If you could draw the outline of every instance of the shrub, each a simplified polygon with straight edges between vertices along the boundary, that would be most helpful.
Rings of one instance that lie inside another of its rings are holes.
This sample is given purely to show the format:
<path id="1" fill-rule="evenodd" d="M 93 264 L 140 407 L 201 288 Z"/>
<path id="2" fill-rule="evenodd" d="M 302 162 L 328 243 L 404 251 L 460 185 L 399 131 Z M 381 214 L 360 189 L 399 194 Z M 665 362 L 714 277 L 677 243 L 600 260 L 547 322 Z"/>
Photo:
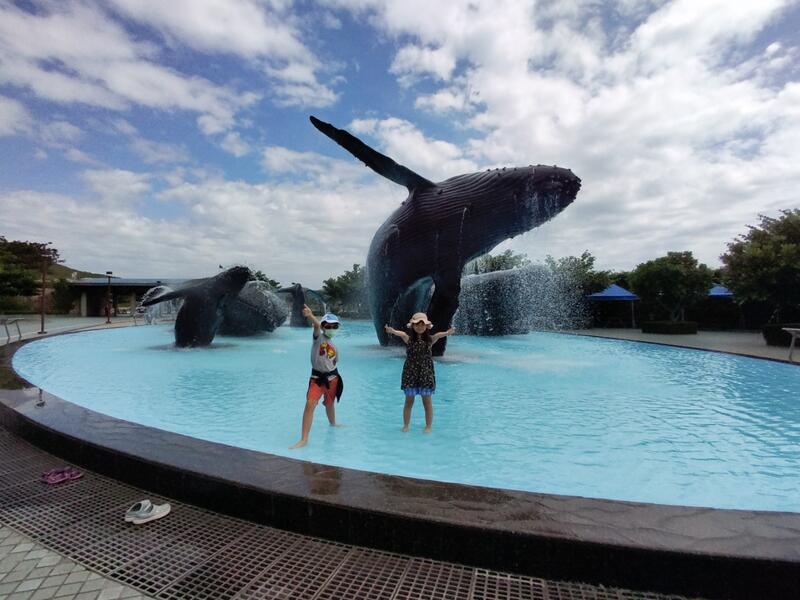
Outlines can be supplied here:
<path id="1" fill-rule="evenodd" d="M 669 334 L 697 334 L 697 322 L 691 321 L 650 321 L 642 323 L 642 333 Z"/>

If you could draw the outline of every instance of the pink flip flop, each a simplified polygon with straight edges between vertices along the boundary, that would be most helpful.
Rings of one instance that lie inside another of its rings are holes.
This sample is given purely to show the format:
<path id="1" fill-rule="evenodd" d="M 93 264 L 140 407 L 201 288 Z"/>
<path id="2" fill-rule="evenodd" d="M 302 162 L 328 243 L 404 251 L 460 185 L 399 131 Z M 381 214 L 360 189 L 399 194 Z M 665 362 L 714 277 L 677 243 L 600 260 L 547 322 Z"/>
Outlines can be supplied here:
<path id="1" fill-rule="evenodd" d="M 65 467 L 51 470 L 43 473 L 41 477 L 41 480 L 46 483 L 52 485 L 81 478 L 83 474 L 73 467 Z"/>

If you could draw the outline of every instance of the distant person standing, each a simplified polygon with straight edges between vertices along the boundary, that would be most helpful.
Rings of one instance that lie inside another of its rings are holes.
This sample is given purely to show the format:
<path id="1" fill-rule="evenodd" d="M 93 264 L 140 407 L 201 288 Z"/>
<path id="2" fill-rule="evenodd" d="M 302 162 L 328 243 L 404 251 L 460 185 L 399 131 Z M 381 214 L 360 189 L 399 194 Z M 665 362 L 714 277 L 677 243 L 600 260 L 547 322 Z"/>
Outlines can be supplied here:
<path id="1" fill-rule="evenodd" d="M 405 403 L 403 413 L 403 432 L 408 432 L 411 414 L 416 395 L 421 395 L 425 413 L 425 433 L 431 433 L 433 415 L 432 404 L 432 396 L 435 392 L 436 387 L 434 365 L 432 357 L 432 346 L 440 339 L 456 332 L 454 328 L 431 335 L 429 331 L 433 326 L 425 314 L 420 312 L 413 315 L 407 325 L 412 333 L 408 334 L 385 325 L 385 331 L 402 339 L 406 345 L 406 359 L 403 369 L 401 381 L 401 388 L 405 395 Z"/>
<path id="2" fill-rule="evenodd" d="M 311 323 L 313 327 L 313 339 L 311 351 L 312 372 L 307 389 L 306 402 L 302 418 L 301 439 L 289 449 L 301 448 L 307 444 L 315 410 L 320 399 L 324 397 L 323 403 L 330 425 L 337 426 L 335 415 L 335 402 L 340 399 L 343 389 L 343 382 L 337 368 L 338 358 L 338 351 L 331 341 L 339 329 L 340 321 L 336 315 L 327 312 L 319 321 L 308 306 L 304 305 L 303 314 Z"/>

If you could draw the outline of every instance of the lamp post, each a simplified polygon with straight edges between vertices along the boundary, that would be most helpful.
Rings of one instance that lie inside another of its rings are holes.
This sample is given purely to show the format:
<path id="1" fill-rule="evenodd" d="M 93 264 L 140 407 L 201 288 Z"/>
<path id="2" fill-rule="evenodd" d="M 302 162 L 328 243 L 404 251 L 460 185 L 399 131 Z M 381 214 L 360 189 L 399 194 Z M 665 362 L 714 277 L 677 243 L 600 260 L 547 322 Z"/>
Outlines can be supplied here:
<path id="1" fill-rule="evenodd" d="M 46 283 L 47 261 L 43 258 L 42 260 L 41 273 L 42 278 L 40 300 L 40 329 L 39 334 L 46 334 L 45 325 L 45 297 Z"/>
<path id="2" fill-rule="evenodd" d="M 42 279 L 40 299 L 40 329 L 39 334 L 45 334 L 45 303 L 46 281 L 46 274 L 51 262 L 47 246 L 53 242 L 47 242 L 42 244 L 38 244 L 37 247 L 39 249 L 41 261 L 41 273 Z"/>
<path id="3" fill-rule="evenodd" d="M 106 313 L 107 319 L 106 323 L 109 324 L 111 323 L 112 297 L 111 290 L 111 279 L 113 272 L 111 271 L 106 271 L 107 280 L 108 280 L 107 288 L 107 292 Z"/>

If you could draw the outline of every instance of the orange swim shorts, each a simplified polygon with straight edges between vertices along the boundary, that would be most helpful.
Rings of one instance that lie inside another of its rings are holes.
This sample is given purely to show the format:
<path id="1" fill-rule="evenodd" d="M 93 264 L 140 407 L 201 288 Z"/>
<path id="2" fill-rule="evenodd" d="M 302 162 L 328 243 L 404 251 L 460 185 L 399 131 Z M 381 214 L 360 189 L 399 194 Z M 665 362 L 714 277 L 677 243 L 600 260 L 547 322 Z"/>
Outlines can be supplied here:
<path id="1" fill-rule="evenodd" d="M 327 407 L 335 401 L 338 382 L 338 377 L 334 377 L 328 381 L 327 389 L 323 384 L 318 383 L 314 377 L 310 378 L 307 394 L 307 400 L 317 401 L 324 396 L 323 405 Z"/>

